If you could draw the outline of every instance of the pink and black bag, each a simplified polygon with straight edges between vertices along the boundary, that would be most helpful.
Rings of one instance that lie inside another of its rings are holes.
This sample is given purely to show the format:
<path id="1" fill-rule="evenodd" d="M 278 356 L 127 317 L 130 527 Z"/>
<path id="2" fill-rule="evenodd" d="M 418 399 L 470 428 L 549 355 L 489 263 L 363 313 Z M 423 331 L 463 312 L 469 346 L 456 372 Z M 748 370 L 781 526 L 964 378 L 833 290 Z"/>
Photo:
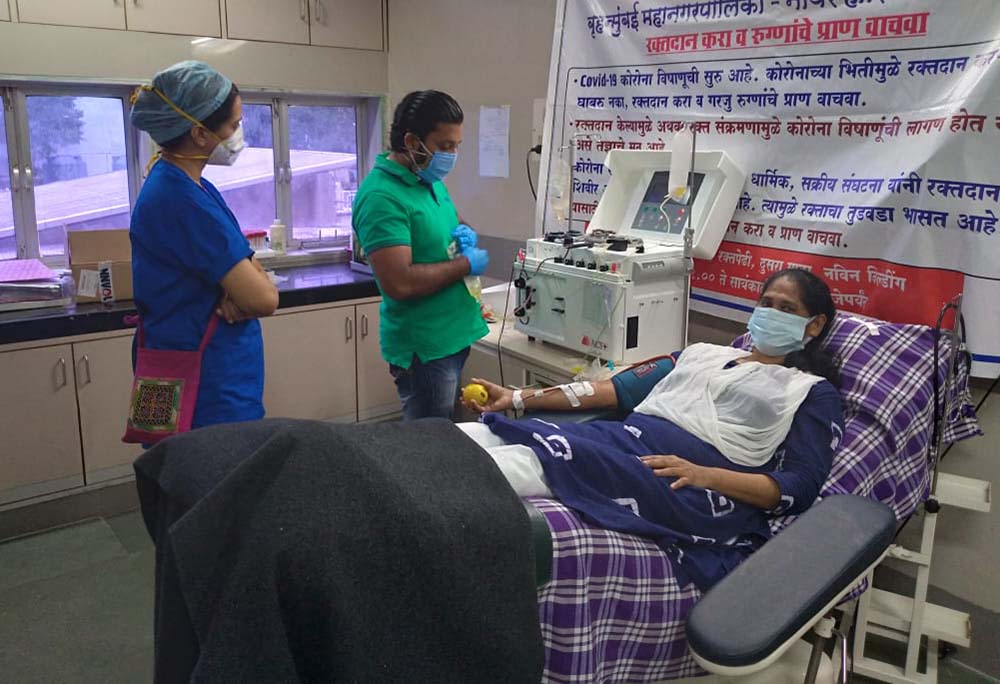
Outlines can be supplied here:
<path id="1" fill-rule="evenodd" d="M 153 444 L 172 435 L 189 431 L 193 420 L 198 393 L 203 355 L 218 325 L 219 317 L 213 311 L 198 349 L 194 351 L 182 351 L 151 349 L 146 348 L 142 321 L 138 322 L 135 373 L 127 419 L 127 428 L 122 440 L 127 443 Z"/>

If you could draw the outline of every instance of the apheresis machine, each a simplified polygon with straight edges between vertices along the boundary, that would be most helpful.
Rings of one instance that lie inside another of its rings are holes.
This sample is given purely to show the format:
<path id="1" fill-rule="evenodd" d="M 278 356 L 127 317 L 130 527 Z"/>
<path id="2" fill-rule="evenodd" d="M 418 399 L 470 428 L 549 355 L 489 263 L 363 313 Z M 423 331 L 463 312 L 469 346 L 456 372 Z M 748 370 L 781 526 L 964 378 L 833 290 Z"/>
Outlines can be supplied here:
<path id="1" fill-rule="evenodd" d="M 712 259 L 727 230 L 745 181 L 745 174 L 724 151 L 694 151 L 694 138 L 688 130 L 676 135 L 670 150 L 610 150 L 605 163 L 612 177 L 584 234 L 573 230 L 546 233 L 543 237 L 528 240 L 522 262 L 518 260 L 516 329 L 529 336 L 617 364 L 630 364 L 685 347 L 690 277 L 694 257 Z"/>

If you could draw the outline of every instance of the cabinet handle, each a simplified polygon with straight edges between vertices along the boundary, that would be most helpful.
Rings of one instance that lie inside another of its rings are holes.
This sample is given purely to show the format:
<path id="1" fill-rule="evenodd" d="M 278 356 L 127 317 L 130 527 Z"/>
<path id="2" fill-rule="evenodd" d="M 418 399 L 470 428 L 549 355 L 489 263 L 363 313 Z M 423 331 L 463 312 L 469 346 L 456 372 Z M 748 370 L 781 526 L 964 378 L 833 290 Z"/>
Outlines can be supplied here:
<path id="1" fill-rule="evenodd" d="M 346 341 L 352 340 L 354 336 L 354 321 L 352 317 L 345 318 L 345 333 Z"/>
<path id="2" fill-rule="evenodd" d="M 308 24 L 308 19 L 307 15 L 308 9 L 308 0 L 300 0 L 300 19 L 304 22 Z"/>
<path id="3" fill-rule="evenodd" d="M 60 358 L 57 364 L 54 372 L 55 378 L 55 389 L 58 390 L 66 387 L 68 383 L 67 368 L 67 364 L 65 358 Z"/>
<path id="4" fill-rule="evenodd" d="M 320 0 L 314 0 L 315 20 L 317 24 L 324 24 L 326 19 L 325 7 Z"/>
<path id="5" fill-rule="evenodd" d="M 25 167 L 25 179 L 24 190 L 31 190 L 33 187 L 33 180 L 32 171 L 31 167 Z"/>
<path id="6" fill-rule="evenodd" d="M 77 368 L 79 377 L 78 378 L 78 386 L 82 387 L 91 383 L 92 381 L 89 359 L 89 355 L 84 355 L 79 363 Z M 82 365 L 83 372 L 80 371 Z"/>
<path id="7" fill-rule="evenodd" d="M 368 318 L 366 314 L 362 314 L 361 319 L 361 338 L 366 338 L 368 335 Z"/>
<path id="8" fill-rule="evenodd" d="M 16 191 L 20 190 L 20 169 L 17 167 L 13 168 L 11 183 L 12 190 L 16 192 Z"/>

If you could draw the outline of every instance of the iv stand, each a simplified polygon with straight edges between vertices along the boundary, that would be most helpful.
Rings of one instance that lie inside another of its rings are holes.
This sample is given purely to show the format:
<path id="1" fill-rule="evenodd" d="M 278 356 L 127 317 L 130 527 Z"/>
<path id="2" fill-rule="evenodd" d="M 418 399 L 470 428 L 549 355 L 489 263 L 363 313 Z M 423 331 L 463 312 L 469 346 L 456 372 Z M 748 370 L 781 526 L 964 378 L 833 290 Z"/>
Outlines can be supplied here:
<path id="1" fill-rule="evenodd" d="M 568 238 L 571 234 L 573 229 L 574 181 L 574 177 L 576 162 L 577 148 L 576 141 L 580 139 L 588 139 L 592 141 L 599 141 L 601 136 L 590 133 L 580 133 L 578 132 L 571 137 L 570 148 L 570 170 L 568 178 L 569 180 L 569 203 L 567 215 L 568 219 L 566 234 Z"/>
<path id="2" fill-rule="evenodd" d="M 693 124 L 689 124 L 692 135 L 692 143 L 687 189 L 691 205 L 686 213 L 683 235 L 683 258 L 685 262 L 685 276 L 684 291 L 685 313 L 683 322 L 682 335 L 683 345 L 687 347 L 689 320 L 691 284 L 691 276 L 694 270 L 693 249 L 694 230 L 692 226 L 691 215 L 693 207 L 693 190 L 695 174 L 695 155 L 697 136 L 697 127 Z M 671 201 L 668 194 L 660 205 L 659 209 L 664 218 L 669 222 L 669 218 L 664 207 Z"/>

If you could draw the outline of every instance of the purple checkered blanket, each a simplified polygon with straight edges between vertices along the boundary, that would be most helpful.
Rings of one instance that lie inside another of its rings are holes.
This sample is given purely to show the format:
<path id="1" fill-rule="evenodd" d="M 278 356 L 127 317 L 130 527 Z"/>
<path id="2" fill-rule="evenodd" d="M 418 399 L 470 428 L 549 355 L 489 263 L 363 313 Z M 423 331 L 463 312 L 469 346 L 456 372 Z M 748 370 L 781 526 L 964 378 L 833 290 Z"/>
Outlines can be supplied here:
<path id="1" fill-rule="evenodd" d="M 552 581 L 539 591 L 539 611 L 547 653 L 545 681 L 554 683 L 655 682 L 704 673 L 691 658 L 683 632 L 687 616 L 701 594 L 693 585 L 679 586 L 668 558 L 652 541 L 590 526 L 557 500 L 533 499 L 552 529 L 554 553 Z M 850 315 L 837 315 L 826 344 L 841 366 L 846 432 L 821 495 L 852 494 L 872 497 L 889 505 L 901 522 L 911 515 L 929 493 L 930 469 L 928 454 L 933 418 L 934 331 L 924 326 L 890 324 Z M 981 434 L 972 407 L 964 364 L 959 367 L 954 393 L 942 401 L 947 418 L 944 438 L 947 443 Z M 944 387 L 949 351 L 943 340 L 937 371 Z M 777 533 L 791 522 L 792 517 L 774 518 L 771 529 Z M 748 340 L 740 337 L 734 344 L 746 347 Z"/>

